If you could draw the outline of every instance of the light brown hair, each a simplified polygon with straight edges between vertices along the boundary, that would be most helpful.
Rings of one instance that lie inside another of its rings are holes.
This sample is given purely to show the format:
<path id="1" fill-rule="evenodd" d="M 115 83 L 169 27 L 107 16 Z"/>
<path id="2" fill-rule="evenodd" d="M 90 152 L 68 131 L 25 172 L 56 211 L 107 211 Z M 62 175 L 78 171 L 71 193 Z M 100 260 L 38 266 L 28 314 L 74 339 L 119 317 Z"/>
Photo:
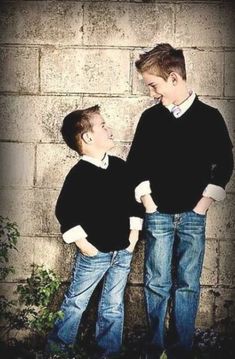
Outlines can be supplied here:
<path id="1" fill-rule="evenodd" d="M 139 59 L 135 63 L 138 72 L 142 73 L 145 72 L 151 73 L 153 75 L 159 76 L 166 80 L 171 72 L 176 72 L 181 76 L 183 80 L 186 80 L 186 72 L 185 61 L 182 49 L 177 49 L 173 48 L 170 44 L 166 43 L 161 43 L 149 51 L 139 55 Z"/>

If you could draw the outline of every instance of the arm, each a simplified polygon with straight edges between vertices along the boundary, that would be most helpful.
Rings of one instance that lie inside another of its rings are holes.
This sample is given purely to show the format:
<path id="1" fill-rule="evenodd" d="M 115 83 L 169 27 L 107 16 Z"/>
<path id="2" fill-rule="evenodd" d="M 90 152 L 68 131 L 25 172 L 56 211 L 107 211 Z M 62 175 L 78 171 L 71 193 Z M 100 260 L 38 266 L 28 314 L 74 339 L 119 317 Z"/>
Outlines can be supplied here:
<path id="1" fill-rule="evenodd" d="M 233 146 L 224 120 L 220 113 L 216 109 L 216 116 L 212 119 L 213 123 L 211 125 L 211 135 L 212 137 L 211 142 L 208 137 L 208 145 L 211 149 L 211 165 L 212 163 L 210 183 L 209 182 L 207 186 L 203 192 L 202 197 L 193 210 L 204 215 L 214 201 L 219 201 L 224 199 L 226 195 L 225 188 L 231 177 L 233 170 L 234 165 L 233 162 L 233 155 L 232 150 Z"/>
<path id="2" fill-rule="evenodd" d="M 87 256 L 95 256 L 98 252 L 97 248 L 88 241 L 87 240 L 86 238 L 83 238 L 75 242 L 76 245 L 82 253 L 83 254 Z"/>
<path id="3" fill-rule="evenodd" d="M 74 242 L 83 254 L 91 256 L 97 254 L 97 249 L 86 239 L 87 235 L 81 224 L 82 220 L 82 214 L 81 212 L 83 209 L 82 203 L 84 199 L 84 191 L 79 190 L 84 186 L 79 186 L 77 178 L 74 174 L 69 174 L 66 178 L 63 186 L 57 201 L 55 211 L 56 216 L 61 226 L 62 237 L 66 243 L 72 243 Z M 79 198 L 79 201 L 76 200 Z"/>
<path id="4" fill-rule="evenodd" d="M 129 252 L 133 252 L 136 244 L 139 238 L 139 230 L 133 229 L 131 231 L 130 229 L 129 239 L 130 245 L 126 248 Z"/>
<path id="5" fill-rule="evenodd" d="M 151 194 L 148 194 L 141 196 L 141 202 L 142 202 L 145 209 L 146 213 L 152 213 L 156 211 L 157 210 L 157 206 L 153 200 Z"/>
<path id="6" fill-rule="evenodd" d="M 151 194 L 150 182 L 149 182 L 148 157 L 149 152 L 148 145 L 148 137 L 147 133 L 148 129 L 146 127 L 143 114 L 140 119 L 134 137 L 130 151 L 127 158 L 127 164 L 129 169 L 130 177 L 132 180 L 132 187 L 134 191 L 136 201 L 143 204 L 146 212 L 152 212 L 156 210 L 157 206 L 152 199 Z"/>
<path id="7" fill-rule="evenodd" d="M 149 154 L 148 145 L 148 129 L 145 123 L 145 117 L 143 113 L 136 128 L 136 129 L 131 147 L 129 153 L 127 157 L 127 164 L 132 186 L 133 189 L 142 182 L 149 180 L 148 159 L 148 152 Z"/>

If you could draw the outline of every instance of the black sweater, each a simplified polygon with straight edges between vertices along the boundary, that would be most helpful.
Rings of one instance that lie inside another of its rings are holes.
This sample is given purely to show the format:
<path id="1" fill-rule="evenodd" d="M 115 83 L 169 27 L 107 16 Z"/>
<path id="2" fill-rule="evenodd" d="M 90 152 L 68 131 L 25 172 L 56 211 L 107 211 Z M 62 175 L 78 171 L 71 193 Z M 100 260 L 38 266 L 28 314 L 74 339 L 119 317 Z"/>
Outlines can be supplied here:
<path id="1" fill-rule="evenodd" d="M 177 213 L 192 210 L 200 199 L 204 190 L 208 184 L 214 184 L 224 188 L 231 176 L 233 168 L 232 144 L 224 121 L 218 110 L 203 103 L 196 97 L 190 108 L 179 118 L 175 118 L 171 112 L 161 104 L 149 108 L 141 116 L 127 160 L 132 176 L 133 188 L 145 180 L 149 180 L 152 192 L 152 196 L 160 212 L 169 213 Z"/>
<path id="2" fill-rule="evenodd" d="M 107 169 L 103 169 L 83 160 L 81 160 L 71 169 L 66 178 L 56 204 L 56 216 L 61 225 L 61 232 L 63 233 L 80 224 L 87 234 L 87 240 L 95 246 L 100 251 L 105 252 L 117 250 L 126 248 L 129 244 L 128 236 L 130 231 L 129 220 L 129 216 L 134 216 L 141 217 L 142 208 L 135 202 L 134 195 L 128 182 L 128 177 L 126 163 L 122 160 L 114 156 L 109 156 L 109 165 Z"/>

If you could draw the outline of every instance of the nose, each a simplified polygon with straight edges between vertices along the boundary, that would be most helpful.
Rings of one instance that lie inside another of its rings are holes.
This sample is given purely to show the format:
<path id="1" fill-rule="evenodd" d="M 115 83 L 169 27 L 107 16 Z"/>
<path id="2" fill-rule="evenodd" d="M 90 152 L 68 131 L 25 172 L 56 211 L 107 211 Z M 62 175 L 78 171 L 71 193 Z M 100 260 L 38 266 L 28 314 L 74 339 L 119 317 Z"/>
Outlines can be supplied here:
<path id="1" fill-rule="evenodd" d="M 109 127 L 107 127 L 107 129 L 109 137 L 113 137 L 112 129 Z"/>

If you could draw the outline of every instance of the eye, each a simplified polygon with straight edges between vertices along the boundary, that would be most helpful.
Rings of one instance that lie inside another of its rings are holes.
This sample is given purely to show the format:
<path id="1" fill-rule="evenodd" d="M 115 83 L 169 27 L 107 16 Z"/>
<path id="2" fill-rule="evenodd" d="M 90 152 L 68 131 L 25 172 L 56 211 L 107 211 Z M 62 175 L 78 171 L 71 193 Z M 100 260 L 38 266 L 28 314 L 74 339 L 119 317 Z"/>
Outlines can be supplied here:
<path id="1" fill-rule="evenodd" d="M 150 87 L 151 88 L 156 91 L 157 89 L 157 84 L 151 84 Z"/>

